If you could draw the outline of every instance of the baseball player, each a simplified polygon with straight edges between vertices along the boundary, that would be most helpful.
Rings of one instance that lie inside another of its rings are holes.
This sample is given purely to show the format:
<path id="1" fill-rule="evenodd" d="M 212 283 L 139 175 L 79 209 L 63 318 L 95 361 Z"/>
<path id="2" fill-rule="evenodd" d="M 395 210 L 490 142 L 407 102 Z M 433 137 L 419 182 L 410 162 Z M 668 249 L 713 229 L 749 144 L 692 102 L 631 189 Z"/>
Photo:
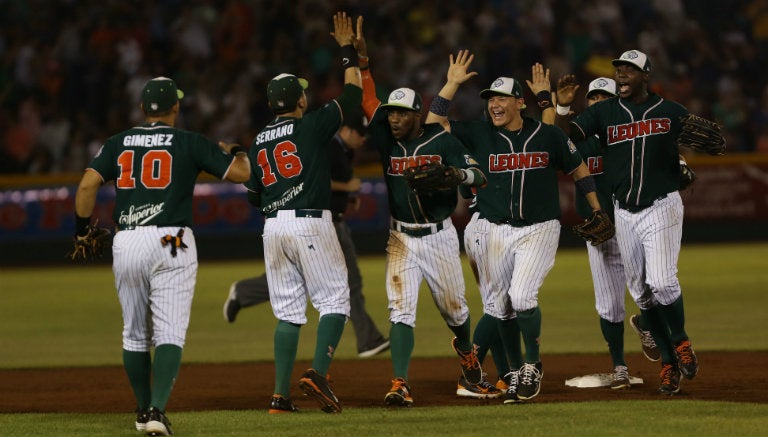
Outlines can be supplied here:
<path id="1" fill-rule="evenodd" d="M 360 189 L 360 179 L 353 177 L 352 161 L 355 150 L 363 146 L 366 140 L 366 129 L 362 113 L 346 116 L 342 126 L 333 138 L 328 150 L 331 169 L 331 207 L 333 224 L 343 252 L 348 272 L 348 279 L 350 290 L 350 319 L 356 334 L 358 355 L 363 358 L 373 356 L 385 351 L 389 348 L 389 340 L 382 335 L 365 308 L 365 298 L 362 292 L 362 277 L 358 266 L 355 248 L 348 225 L 344 220 L 344 214 L 348 207 L 355 207 L 358 199 L 354 194 Z M 224 318 L 232 324 L 240 309 L 269 301 L 269 290 L 266 274 L 257 277 L 240 280 L 232 284 L 223 308 Z"/>
<path id="2" fill-rule="evenodd" d="M 611 182 L 615 208 L 616 236 L 631 295 L 639 307 L 661 354 L 661 393 L 672 395 L 679 391 L 681 374 L 690 380 L 698 372 L 698 362 L 684 327 L 684 308 L 681 289 L 677 275 L 677 264 L 681 243 L 683 219 L 683 205 L 679 192 L 679 155 L 676 141 L 681 129 L 680 117 L 689 114 L 685 107 L 650 92 L 648 88 L 651 66 L 647 55 L 637 50 L 629 50 L 613 61 L 618 97 L 590 107 L 568 123 L 568 108 L 558 108 L 557 124 L 565 129 L 574 140 L 580 141 L 596 134 L 604 151 L 604 173 Z"/>
<path id="3" fill-rule="evenodd" d="M 511 350 L 513 332 L 504 324 L 516 314 L 525 349 L 524 363 L 509 379 L 505 403 L 531 399 L 538 395 L 543 374 L 539 351 L 542 315 L 538 305 L 538 290 L 554 263 L 560 230 L 560 215 L 557 171 L 572 175 L 580 192 L 584 193 L 593 211 L 600 211 L 600 205 L 595 192 L 594 182 L 575 147 L 560 130 L 523 116 L 520 111 L 525 107 L 520 83 L 513 78 L 499 77 L 479 95 L 487 101 L 487 120 L 468 122 L 448 121 L 447 116 L 451 100 L 461 84 L 478 74 L 466 71 L 474 57 L 467 51 L 461 50 L 455 59 L 451 54 L 446 84 L 432 102 L 426 123 L 438 123 L 461 140 L 479 160 L 489 183 L 477 191 L 477 205 L 480 216 L 488 221 L 487 252 L 491 295 L 485 303 L 485 313 L 498 319 L 506 349 Z"/>
<path id="4" fill-rule="evenodd" d="M 625 296 L 626 278 L 615 236 L 598 246 L 586 243 L 594 289 L 596 309 L 600 318 L 600 328 L 609 350 L 613 365 L 612 377 L 610 385 L 611 389 L 626 389 L 631 387 L 628 369 L 624 354 L 624 342 Z M 603 151 L 596 136 L 592 136 L 576 144 L 596 182 L 598 198 L 612 220 L 614 215 L 610 185 L 603 172 Z M 589 106 L 617 96 L 616 83 L 612 78 L 600 77 L 589 83 L 586 99 Z M 574 75 L 566 75 L 558 81 L 556 102 L 562 107 L 572 105 L 577 87 Z M 639 326 L 639 319 L 630 324 L 638 331 L 645 355 L 654 361 L 658 359 L 658 350 L 649 332 Z M 576 212 L 584 218 L 588 218 L 592 211 L 582 197 L 576 197 Z M 542 115 L 542 121 L 549 124 L 555 124 L 555 111 L 551 109 Z M 550 88 L 531 90 L 543 99 L 550 99 Z"/>
<path id="5" fill-rule="evenodd" d="M 278 321 L 274 336 L 275 368 L 275 389 L 269 408 L 270 414 L 297 412 L 290 398 L 290 379 L 296 355 L 300 329 L 306 322 L 307 297 L 320 314 L 313 365 L 299 379 L 299 387 L 320 404 L 322 410 L 328 413 L 340 413 L 342 408 L 328 381 L 327 372 L 343 330 L 350 309 L 348 276 L 343 254 L 332 221 L 330 168 L 327 148 L 346 114 L 361 104 L 360 76 L 357 54 L 352 46 L 354 31 L 351 18 L 342 11 L 333 16 L 334 38 L 341 48 L 344 83 L 342 94 L 318 110 L 307 112 L 308 102 L 304 90 L 308 85 L 307 81 L 290 74 L 281 74 L 271 79 L 267 87 L 268 102 L 276 117 L 253 140 L 249 153 L 253 167 L 251 179 L 247 185 L 249 199 L 266 217 L 263 234 L 267 278 L 273 312 Z"/>
<path id="6" fill-rule="evenodd" d="M 485 183 L 485 178 L 474 160 L 460 143 L 438 126 L 421 126 L 422 101 L 420 95 L 410 88 L 399 88 L 390 93 L 386 104 L 381 104 L 375 93 L 375 85 L 368 66 L 367 49 L 362 34 L 362 18 L 358 18 L 357 49 L 363 63 L 363 111 L 370 121 L 369 130 L 373 142 L 379 149 L 387 186 L 390 211 L 392 216 L 390 234 L 387 246 L 386 288 L 389 301 L 391 354 L 394 376 L 390 390 L 385 395 L 386 405 L 410 407 L 414 402 L 408 379 L 408 369 L 413 348 L 418 294 L 422 280 L 426 280 L 435 303 L 447 325 L 455 335 L 451 344 L 461 360 L 462 371 L 460 382 L 467 390 L 499 392 L 493 385 L 478 386 L 483 380 L 482 369 L 477 359 L 471 339 L 470 317 L 467 305 L 460 257 L 458 236 L 450 217 L 456 206 L 458 198 L 456 189 L 423 194 L 411 191 L 403 176 L 407 168 L 432 161 L 459 168 L 464 178 L 462 184 L 476 187 Z"/>
<path id="7" fill-rule="evenodd" d="M 145 83 L 141 93 L 141 106 L 147 122 L 108 138 L 90 163 L 79 184 L 75 199 L 77 235 L 82 235 L 90 223 L 99 187 L 109 181 L 114 181 L 116 195 L 113 217 L 118 229 L 113 242 L 113 268 L 117 292 L 123 314 L 123 363 L 137 403 L 136 429 L 151 435 L 171 435 L 172 431 L 165 411 L 181 362 L 181 356 L 189 321 L 198 265 L 195 241 L 192 229 L 192 202 L 194 185 L 199 172 L 205 171 L 219 178 L 238 183 L 247 181 L 250 174 L 250 163 L 243 148 L 235 144 L 215 143 L 199 134 L 175 128 L 182 93 L 171 78 L 157 77 Z"/>

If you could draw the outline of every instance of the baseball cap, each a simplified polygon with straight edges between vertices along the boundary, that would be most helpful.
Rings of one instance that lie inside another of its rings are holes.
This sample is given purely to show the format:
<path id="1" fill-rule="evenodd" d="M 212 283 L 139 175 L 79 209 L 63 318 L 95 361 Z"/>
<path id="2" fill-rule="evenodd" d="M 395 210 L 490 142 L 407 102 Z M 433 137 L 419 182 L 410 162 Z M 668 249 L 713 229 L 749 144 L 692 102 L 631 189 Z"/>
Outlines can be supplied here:
<path id="1" fill-rule="evenodd" d="M 382 108 L 396 108 L 406 109 L 418 112 L 420 112 L 422 108 L 422 97 L 412 89 L 408 88 L 398 88 L 390 93 L 386 104 L 381 105 Z"/>
<path id="2" fill-rule="evenodd" d="M 592 94 L 596 92 L 600 92 L 614 96 L 617 95 L 617 89 L 616 82 L 612 79 L 604 77 L 600 77 L 590 82 L 586 96 L 588 97 Z"/>
<path id="3" fill-rule="evenodd" d="M 491 94 L 498 94 L 515 97 L 516 98 L 523 98 L 522 88 L 519 82 L 512 78 L 506 77 L 498 77 L 491 85 L 489 89 L 481 90 L 480 97 L 485 99 L 489 98 Z"/>
<path id="4" fill-rule="evenodd" d="M 173 107 L 178 101 L 184 97 L 183 91 L 178 89 L 176 84 L 172 79 L 160 76 L 147 81 L 142 90 L 141 100 L 145 112 L 150 115 L 164 113 Z"/>
<path id="5" fill-rule="evenodd" d="M 367 132 L 367 121 L 361 109 L 355 109 L 344 114 L 344 119 L 341 126 L 346 126 L 352 129 L 362 136 L 365 136 Z"/>
<path id="6" fill-rule="evenodd" d="M 630 50 L 624 52 L 618 59 L 614 59 L 611 63 L 615 66 L 622 64 L 626 64 L 631 65 L 643 72 L 651 72 L 651 63 L 647 55 L 642 52 L 638 50 Z"/>
<path id="7" fill-rule="evenodd" d="M 298 101 L 301 96 L 303 91 L 308 88 L 308 81 L 291 74 L 283 73 L 276 76 L 269 81 L 267 88 L 267 95 L 269 103 L 273 111 L 280 113 L 294 110 Z"/>

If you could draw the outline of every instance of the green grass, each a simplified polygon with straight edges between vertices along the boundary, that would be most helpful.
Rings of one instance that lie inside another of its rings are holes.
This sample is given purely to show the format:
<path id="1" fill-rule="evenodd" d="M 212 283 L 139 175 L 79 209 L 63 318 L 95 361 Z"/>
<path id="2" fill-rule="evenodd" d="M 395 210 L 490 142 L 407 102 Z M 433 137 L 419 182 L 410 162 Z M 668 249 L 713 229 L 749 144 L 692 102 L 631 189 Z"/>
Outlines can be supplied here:
<path id="1" fill-rule="evenodd" d="M 376 436 L 440 437 L 447 436 L 497 436 L 522 435 L 527 437 L 550 436 L 694 436 L 701 437 L 731 435 L 738 436 L 763 436 L 768 422 L 768 405 L 720 402 L 694 402 L 679 400 L 660 401 L 565 403 L 556 404 L 496 405 L 433 408 L 427 407 L 399 410 L 376 408 L 345 410 L 342 416 L 328 415 L 317 410 L 303 411 L 299 415 L 271 416 L 262 411 L 213 411 L 174 413 L 171 417 L 176 435 L 193 436 L 247 436 L 260 435 L 281 437 Z M 11 415 L 0 415 L 0 429 L 17 435 L 58 436 L 138 436 L 132 428 L 131 416 L 124 414 L 33 414 Z"/>
<path id="2" fill-rule="evenodd" d="M 327 415 L 315 410 L 288 417 L 272 417 L 261 411 L 212 411 L 172 413 L 171 418 L 178 435 L 367 436 L 478 436 L 519 434 L 529 436 L 616 435 L 639 436 L 679 436 L 764 435 L 768 421 L 768 404 L 687 401 L 680 398 L 661 401 L 556 403 L 504 406 L 422 408 L 402 412 L 376 408 L 346 410 L 341 417 Z M 0 368 L 119 365 L 122 323 L 110 266 L 72 266 L 68 268 L 20 268 L 0 270 Z M 685 245 L 680 256 L 679 275 L 684 291 L 688 331 L 699 350 L 768 350 L 768 338 L 764 334 L 768 276 L 768 244 L 728 245 Z M 272 334 L 276 322 L 268 305 L 245 309 L 234 324 L 225 323 L 220 312 L 231 281 L 263 273 L 263 262 L 203 263 L 200 268 L 192 318 L 184 354 L 184 363 L 272 360 Z M 604 344 L 599 331 L 586 252 L 582 248 L 559 251 L 556 262 L 539 295 L 543 314 L 542 353 L 604 352 Z M 54 436 L 66 435 L 111 436 L 135 436 L 130 416 L 124 414 L 0 414 L 0 434 Z M 415 357 L 451 355 L 447 343 L 451 336 L 424 287 L 420 298 Z M 364 291 L 369 311 L 384 333 L 388 329 L 383 257 L 365 257 L 360 260 L 365 282 Z M 317 315 L 312 309 L 308 326 L 303 329 L 298 359 L 311 359 Z M 481 316 L 479 297 L 465 261 L 468 299 L 474 321 Z M 341 359 L 355 356 L 354 333 L 349 324 L 336 356 Z M 639 342 L 627 341 L 628 352 L 639 352 Z M 636 312 L 634 303 L 627 297 L 628 313 Z M 628 328 L 626 336 L 635 336 Z"/>
<path id="3" fill-rule="evenodd" d="M 122 322 L 110 267 L 106 265 L 92 266 L 74 265 L 70 267 L 4 269 L 0 274 L 0 318 L 3 334 L 0 338 L 0 368 L 101 365 L 120 364 L 121 332 Z M 768 277 L 768 244 L 745 245 L 696 245 L 683 247 L 679 267 L 679 275 L 684 291 L 688 332 L 695 342 L 697 350 L 768 350 L 768 336 L 754 334 L 764 332 Z M 199 271 L 198 282 L 184 356 L 185 362 L 216 362 L 272 360 L 272 334 L 275 322 L 270 306 L 265 304 L 243 310 L 234 324 L 228 324 L 222 319 L 221 309 L 231 281 L 263 273 L 263 262 L 202 263 Z M 558 252 L 556 263 L 539 293 L 543 316 L 542 353 L 603 352 L 604 342 L 599 331 L 586 252 L 578 248 Z M 424 285 L 420 298 L 416 331 L 415 357 L 451 355 L 450 348 L 445 347 L 452 335 L 440 317 Z M 360 258 L 368 311 L 385 334 L 388 330 L 386 293 L 384 287 L 384 258 L 375 256 Z M 312 356 L 317 313 L 311 308 L 308 325 L 302 331 L 298 359 L 308 359 Z M 465 260 L 464 265 L 468 288 L 467 294 L 473 321 L 482 315 L 479 296 Z M 336 356 L 340 359 L 355 357 L 354 330 L 348 325 Z M 627 352 L 639 352 L 639 342 L 627 341 Z M 627 294 L 626 305 L 630 314 L 637 309 Z M 635 335 L 628 328 L 626 336 Z"/>

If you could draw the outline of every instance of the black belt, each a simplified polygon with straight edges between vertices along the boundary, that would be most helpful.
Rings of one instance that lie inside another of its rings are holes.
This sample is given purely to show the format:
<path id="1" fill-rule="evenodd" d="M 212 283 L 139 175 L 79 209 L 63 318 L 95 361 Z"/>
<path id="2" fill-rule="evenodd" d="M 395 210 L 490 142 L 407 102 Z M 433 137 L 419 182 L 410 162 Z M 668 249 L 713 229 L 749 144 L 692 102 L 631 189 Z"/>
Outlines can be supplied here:
<path id="1" fill-rule="evenodd" d="M 409 235 L 409 236 L 420 237 L 433 234 L 438 232 L 444 229 L 443 222 L 436 223 L 432 223 L 436 226 L 432 227 L 411 227 L 405 226 L 398 222 L 394 221 L 393 224 L 393 228 L 397 231 Z"/>
<path id="2" fill-rule="evenodd" d="M 618 201 L 618 206 L 622 209 L 628 211 L 632 213 L 636 213 L 642 211 L 650 206 L 657 201 L 664 199 L 668 195 L 666 194 L 660 196 L 653 200 L 650 204 L 646 205 L 628 205 L 621 201 Z"/>
<path id="3" fill-rule="evenodd" d="M 294 212 L 295 217 L 300 218 L 307 218 L 305 217 L 314 218 L 322 218 L 323 210 L 317 209 L 295 209 Z M 267 218 L 276 218 L 278 214 L 279 209 L 278 211 L 274 211 L 266 215 Z"/>
<path id="4" fill-rule="evenodd" d="M 489 220 L 491 223 L 499 225 L 509 225 L 513 227 L 524 227 L 532 225 L 534 223 L 526 220 L 509 218 L 508 219 L 494 220 Z"/>

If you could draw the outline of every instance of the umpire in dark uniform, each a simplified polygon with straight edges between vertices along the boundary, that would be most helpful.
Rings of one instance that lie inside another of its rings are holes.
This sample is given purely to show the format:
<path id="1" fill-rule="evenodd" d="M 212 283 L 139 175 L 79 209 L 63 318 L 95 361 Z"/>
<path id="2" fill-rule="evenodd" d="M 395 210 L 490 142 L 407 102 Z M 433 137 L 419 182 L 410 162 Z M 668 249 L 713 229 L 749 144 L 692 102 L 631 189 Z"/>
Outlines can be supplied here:
<path id="1" fill-rule="evenodd" d="M 337 133 L 333 138 L 329 147 L 331 171 L 331 209 L 334 225 L 344 256 L 347 267 L 350 292 L 350 317 L 357 339 L 357 349 L 359 357 L 370 357 L 387 350 L 389 346 L 389 340 L 384 337 L 377 327 L 365 308 L 365 299 L 362 292 L 362 277 L 358 266 L 356 250 L 351 235 L 350 229 L 344 218 L 347 208 L 357 208 L 360 200 L 356 195 L 360 188 L 361 180 L 353 176 L 353 163 L 355 151 L 365 144 L 367 134 L 364 118 L 360 110 L 346 117 Z M 237 281 L 232 284 L 223 308 L 224 318 L 230 323 L 234 322 L 240 309 L 259 304 L 269 300 L 269 294 L 266 273 L 260 276 Z"/>

